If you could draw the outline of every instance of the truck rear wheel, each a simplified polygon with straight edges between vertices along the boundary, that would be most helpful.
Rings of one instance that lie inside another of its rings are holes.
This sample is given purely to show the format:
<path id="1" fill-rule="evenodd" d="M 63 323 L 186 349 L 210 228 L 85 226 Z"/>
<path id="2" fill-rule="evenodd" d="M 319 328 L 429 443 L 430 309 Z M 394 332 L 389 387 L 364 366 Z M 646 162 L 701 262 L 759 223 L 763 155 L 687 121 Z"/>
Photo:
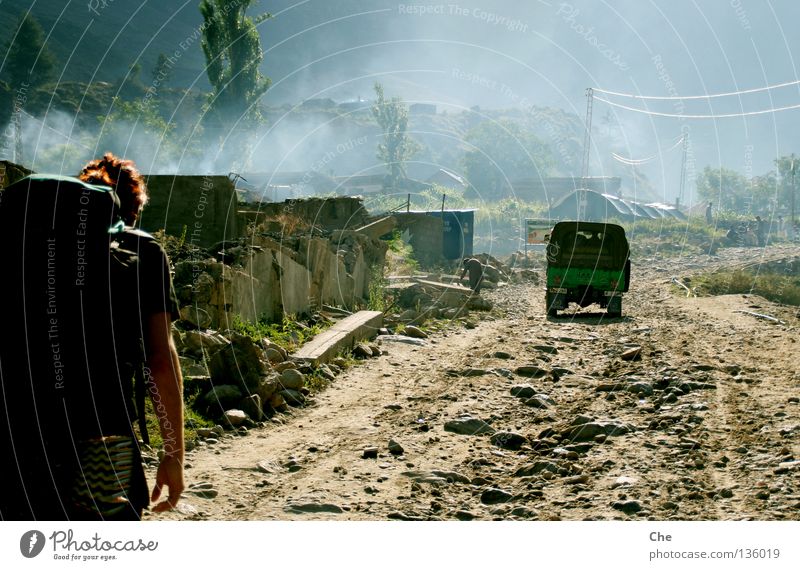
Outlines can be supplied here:
<path id="1" fill-rule="evenodd" d="M 550 317 L 557 317 L 558 308 L 554 307 L 555 295 L 552 295 L 548 292 L 545 300 L 547 316 Z"/>
<path id="2" fill-rule="evenodd" d="M 609 300 L 607 307 L 607 315 L 611 318 L 617 318 L 621 317 L 622 313 L 622 299 L 618 297 L 614 297 Z"/>

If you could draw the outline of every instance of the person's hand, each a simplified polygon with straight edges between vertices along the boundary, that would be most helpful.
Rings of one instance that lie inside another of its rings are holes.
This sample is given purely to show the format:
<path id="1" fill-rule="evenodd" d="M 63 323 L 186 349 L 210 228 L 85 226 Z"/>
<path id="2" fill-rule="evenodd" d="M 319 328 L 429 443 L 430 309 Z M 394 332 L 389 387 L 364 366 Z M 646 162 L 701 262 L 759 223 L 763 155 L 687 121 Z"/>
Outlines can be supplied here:
<path id="1" fill-rule="evenodd" d="M 173 455 L 165 455 L 161 461 L 157 471 L 156 480 L 151 497 L 151 501 L 155 503 L 160 498 L 162 488 L 165 484 L 168 488 L 168 497 L 153 507 L 153 512 L 163 512 L 173 509 L 177 504 L 184 489 L 184 483 L 183 464 L 182 460 Z"/>

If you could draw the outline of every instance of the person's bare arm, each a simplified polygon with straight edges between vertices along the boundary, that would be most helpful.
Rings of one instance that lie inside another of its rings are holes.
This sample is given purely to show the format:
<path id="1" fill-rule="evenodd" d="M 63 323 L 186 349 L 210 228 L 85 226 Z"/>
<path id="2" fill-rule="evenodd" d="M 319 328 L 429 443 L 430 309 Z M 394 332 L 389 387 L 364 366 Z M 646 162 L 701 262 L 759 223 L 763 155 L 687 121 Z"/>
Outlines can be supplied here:
<path id="1" fill-rule="evenodd" d="M 168 498 L 154 506 L 154 512 L 169 510 L 177 505 L 184 487 L 183 470 L 184 454 L 183 388 L 179 359 L 172 339 L 169 313 L 162 312 L 151 315 L 147 322 L 145 343 L 147 372 L 151 383 L 150 392 L 153 407 L 158 418 L 165 454 L 160 463 L 151 498 L 153 502 L 158 501 L 163 485 L 168 486 Z"/>

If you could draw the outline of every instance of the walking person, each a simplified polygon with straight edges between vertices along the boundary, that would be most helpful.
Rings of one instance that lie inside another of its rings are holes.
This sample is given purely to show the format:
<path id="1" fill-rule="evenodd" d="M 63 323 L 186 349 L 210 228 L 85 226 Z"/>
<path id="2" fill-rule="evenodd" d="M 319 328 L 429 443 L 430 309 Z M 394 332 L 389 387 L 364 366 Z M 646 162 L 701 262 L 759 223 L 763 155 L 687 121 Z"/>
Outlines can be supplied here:
<path id="1" fill-rule="evenodd" d="M 0 196 L 0 236 L 10 252 L 0 293 L 7 305 L 3 325 L 13 332 L 0 346 L 0 409 L 5 416 L 0 423 L 0 452 L 6 462 L 3 492 L 0 496 L 0 520 L 139 520 L 150 502 L 159 500 L 165 486 L 168 491 L 166 499 L 154 505 L 155 512 L 170 509 L 178 503 L 183 487 L 184 452 L 182 382 L 178 357 L 171 337 L 171 322 L 179 313 L 165 252 L 147 233 L 130 230 L 147 200 L 145 182 L 131 161 L 122 160 L 109 153 L 85 167 L 78 178 L 32 174 L 4 190 Z M 135 368 L 143 365 L 165 449 L 149 494 L 133 424 L 132 381 Z"/>
<path id="2" fill-rule="evenodd" d="M 484 270 L 484 266 L 478 258 L 464 258 L 463 263 L 463 270 L 460 277 L 461 281 L 468 272 L 469 276 L 469 285 L 475 294 L 480 292 L 482 285 Z"/>

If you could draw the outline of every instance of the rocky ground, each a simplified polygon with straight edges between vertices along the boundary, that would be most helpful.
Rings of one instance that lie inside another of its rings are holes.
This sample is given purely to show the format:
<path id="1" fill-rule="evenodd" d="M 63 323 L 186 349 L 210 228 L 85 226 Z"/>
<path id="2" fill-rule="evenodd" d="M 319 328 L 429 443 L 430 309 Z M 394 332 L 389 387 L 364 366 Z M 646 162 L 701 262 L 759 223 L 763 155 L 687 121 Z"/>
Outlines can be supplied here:
<path id="1" fill-rule="evenodd" d="M 799 520 L 800 514 L 800 370 L 797 355 L 798 310 L 752 296 L 686 297 L 671 282 L 672 276 L 687 277 L 706 269 L 798 255 L 798 249 L 785 246 L 765 250 L 726 249 L 714 257 L 643 259 L 634 264 L 631 290 L 623 303 L 623 318 L 610 320 L 588 310 L 551 319 L 545 318 L 542 287 L 531 283 L 509 285 L 487 293 L 497 308 L 470 329 L 457 320 L 419 345 L 383 342 L 384 355 L 348 370 L 304 408 L 275 416 L 265 427 L 209 439 L 187 455 L 187 488 L 179 510 L 147 518 L 207 520 L 325 519 L 330 520 L 437 520 L 506 519 Z M 779 324 L 737 310 L 769 315 L 781 320 Z"/>

